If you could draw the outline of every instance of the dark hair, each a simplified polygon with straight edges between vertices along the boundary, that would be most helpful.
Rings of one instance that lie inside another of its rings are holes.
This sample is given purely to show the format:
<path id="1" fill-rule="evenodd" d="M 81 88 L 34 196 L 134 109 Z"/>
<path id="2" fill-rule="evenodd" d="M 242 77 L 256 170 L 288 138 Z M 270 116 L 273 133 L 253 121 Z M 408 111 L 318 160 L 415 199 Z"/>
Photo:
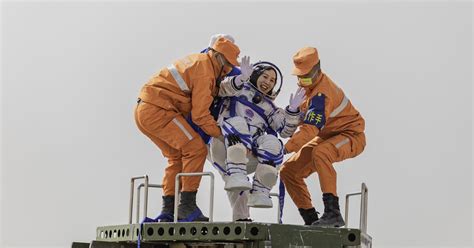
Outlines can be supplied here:
<path id="1" fill-rule="evenodd" d="M 274 67 L 267 65 L 259 65 L 255 66 L 254 70 L 252 73 L 250 77 L 250 81 L 254 86 L 257 90 L 258 89 L 257 85 L 257 81 L 259 77 L 263 74 L 263 72 L 270 70 L 274 71 L 276 76 L 275 81 L 276 82 L 277 82 L 278 78 L 278 73 Z M 269 92 L 273 91 L 273 89 L 276 84 L 276 83 L 275 83 Z"/>

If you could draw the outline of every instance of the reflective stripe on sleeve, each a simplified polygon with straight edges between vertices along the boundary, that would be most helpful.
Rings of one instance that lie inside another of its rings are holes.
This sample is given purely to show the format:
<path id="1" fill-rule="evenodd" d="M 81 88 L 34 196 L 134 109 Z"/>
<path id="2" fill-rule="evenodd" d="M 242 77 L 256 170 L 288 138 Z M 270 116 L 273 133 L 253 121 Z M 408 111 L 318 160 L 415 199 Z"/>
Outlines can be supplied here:
<path id="1" fill-rule="evenodd" d="M 338 149 L 342 146 L 348 143 L 349 142 L 349 138 L 346 137 L 346 138 L 336 144 L 335 147 Z"/>
<path id="2" fill-rule="evenodd" d="M 189 93 L 190 91 L 186 83 L 179 73 L 174 65 L 171 65 L 166 68 L 170 71 L 170 72 L 180 88 L 181 88 L 182 91 L 186 93 Z"/>
<path id="3" fill-rule="evenodd" d="M 329 117 L 334 117 L 338 115 L 347 105 L 349 101 L 349 100 L 345 95 L 340 105 L 336 108 L 330 113 Z"/>

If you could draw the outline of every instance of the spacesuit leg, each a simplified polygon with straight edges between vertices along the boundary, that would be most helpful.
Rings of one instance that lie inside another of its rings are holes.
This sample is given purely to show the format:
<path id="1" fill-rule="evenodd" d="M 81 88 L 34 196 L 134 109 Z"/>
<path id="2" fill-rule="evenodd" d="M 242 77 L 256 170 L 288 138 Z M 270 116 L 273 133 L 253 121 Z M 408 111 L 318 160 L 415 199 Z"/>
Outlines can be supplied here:
<path id="1" fill-rule="evenodd" d="M 280 140 L 276 137 L 272 135 L 263 135 L 257 138 L 257 144 L 256 155 L 259 162 L 257 166 L 253 180 L 252 189 L 250 192 L 248 199 L 248 206 L 258 208 L 269 208 L 273 207 L 270 195 L 270 191 L 277 181 L 278 174 L 277 167 L 282 163 L 283 157 L 283 146 Z"/>
<path id="2" fill-rule="evenodd" d="M 219 173 L 222 177 L 225 183 L 227 177 L 226 158 L 226 150 L 224 142 L 224 137 L 222 136 L 218 138 L 212 138 L 209 151 L 208 159 L 213 166 Z M 249 208 L 247 205 L 247 198 L 249 191 L 248 190 L 244 191 L 226 191 L 228 199 L 232 208 L 232 221 L 241 220 L 245 220 L 250 218 Z"/>
<path id="3" fill-rule="evenodd" d="M 223 123 L 222 129 L 225 139 L 226 155 L 226 167 L 228 176 L 225 179 L 225 190 L 232 191 L 243 191 L 251 189 L 251 184 L 247 177 L 247 165 L 248 161 L 247 156 L 247 149 L 251 149 L 252 140 L 246 120 L 241 117 L 237 116 L 226 119 Z"/>

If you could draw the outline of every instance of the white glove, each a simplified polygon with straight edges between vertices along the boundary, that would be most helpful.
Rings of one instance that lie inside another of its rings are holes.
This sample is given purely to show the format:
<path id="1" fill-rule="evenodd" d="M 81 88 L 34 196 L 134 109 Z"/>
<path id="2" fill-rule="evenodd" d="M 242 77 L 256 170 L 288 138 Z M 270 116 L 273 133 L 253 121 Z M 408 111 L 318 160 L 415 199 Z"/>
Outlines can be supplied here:
<path id="1" fill-rule="evenodd" d="M 253 71 L 253 66 L 254 65 L 250 64 L 250 57 L 248 56 L 244 56 L 242 59 L 241 65 L 240 66 L 241 74 L 237 76 L 236 75 L 235 82 L 239 88 L 244 82 L 248 81 Z"/>
<path id="2" fill-rule="evenodd" d="M 301 87 L 299 87 L 294 96 L 293 93 L 290 95 L 290 99 L 289 103 L 288 110 L 292 112 L 297 112 L 299 111 L 298 108 L 301 104 L 303 101 L 305 97 L 305 89 Z"/>

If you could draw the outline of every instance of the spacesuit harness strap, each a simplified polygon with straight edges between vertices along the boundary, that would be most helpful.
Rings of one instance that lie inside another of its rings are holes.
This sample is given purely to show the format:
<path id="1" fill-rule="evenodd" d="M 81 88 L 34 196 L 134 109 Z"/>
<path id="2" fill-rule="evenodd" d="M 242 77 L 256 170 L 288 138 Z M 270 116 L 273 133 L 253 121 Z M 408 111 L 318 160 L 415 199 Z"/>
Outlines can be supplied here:
<path id="1" fill-rule="evenodd" d="M 247 100 L 245 96 L 241 96 L 237 97 L 238 96 L 234 96 L 230 97 L 230 103 L 229 107 L 230 113 L 230 117 L 235 117 L 236 115 L 236 103 L 238 102 L 250 108 L 256 112 L 261 118 L 265 120 L 265 125 L 267 130 L 264 130 L 269 134 L 277 136 L 277 133 L 270 126 L 268 121 L 268 117 L 265 114 L 265 113 L 264 109 L 258 106 L 252 102 Z"/>

